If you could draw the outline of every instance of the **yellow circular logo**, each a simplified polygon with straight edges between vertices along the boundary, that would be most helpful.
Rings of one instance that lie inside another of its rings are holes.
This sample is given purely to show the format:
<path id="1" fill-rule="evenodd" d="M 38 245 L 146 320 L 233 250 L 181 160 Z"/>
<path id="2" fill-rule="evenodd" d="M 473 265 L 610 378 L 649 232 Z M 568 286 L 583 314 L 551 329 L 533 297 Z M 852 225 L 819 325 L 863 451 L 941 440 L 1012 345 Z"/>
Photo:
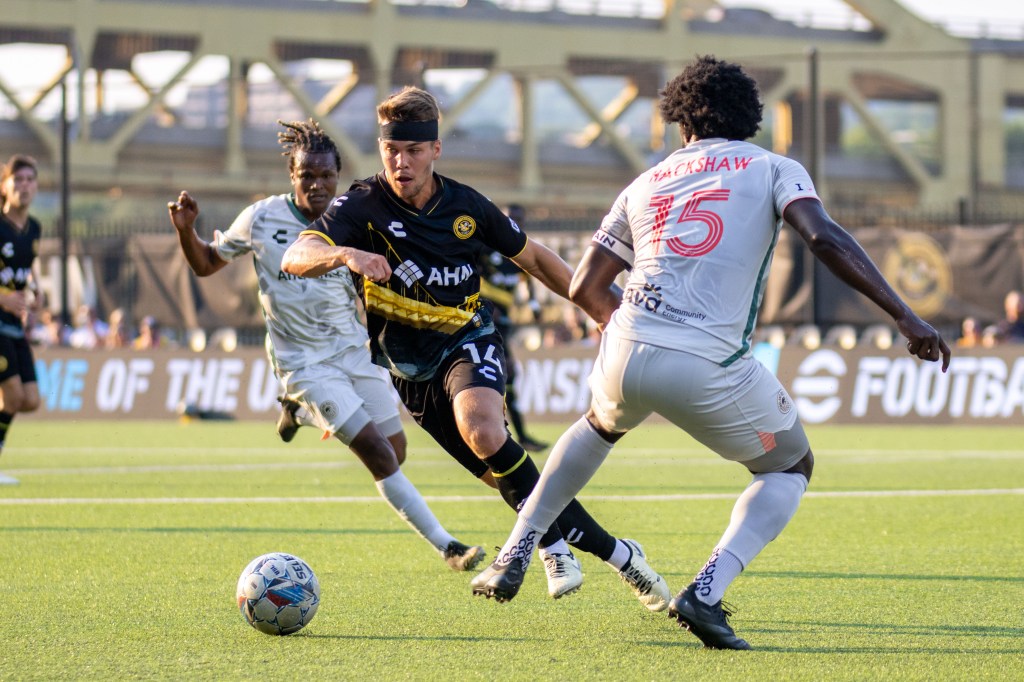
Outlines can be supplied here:
<path id="1" fill-rule="evenodd" d="M 947 258 L 941 246 L 933 238 L 921 233 L 907 233 L 899 236 L 895 245 L 886 253 L 883 264 L 883 273 L 896 291 L 919 316 L 927 317 L 941 311 L 951 293 L 952 285 L 952 272 Z"/>
<path id="2" fill-rule="evenodd" d="M 457 218 L 453 225 L 454 234 L 460 239 L 464 240 L 467 239 L 473 235 L 476 229 L 476 222 L 471 216 L 463 215 Z"/>

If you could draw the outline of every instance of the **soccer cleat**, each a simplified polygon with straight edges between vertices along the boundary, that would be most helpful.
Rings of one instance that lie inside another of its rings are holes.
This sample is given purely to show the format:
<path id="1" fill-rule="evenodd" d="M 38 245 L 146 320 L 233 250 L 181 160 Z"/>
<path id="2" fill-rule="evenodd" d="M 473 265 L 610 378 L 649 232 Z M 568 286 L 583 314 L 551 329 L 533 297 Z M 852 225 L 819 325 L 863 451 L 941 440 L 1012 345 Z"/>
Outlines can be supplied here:
<path id="1" fill-rule="evenodd" d="M 4 474 L 0 474 L 0 485 L 19 485 L 19 480 L 13 477 Z"/>
<path id="2" fill-rule="evenodd" d="M 519 441 L 519 443 L 526 451 L 535 453 L 543 451 L 548 447 L 548 443 L 538 441 L 528 436 L 524 436 Z"/>
<path id="3" fill-rule="evenodd" d="M 468 546 L 461 543 L 456 540 L 452 540 L 443 552 L 443 556 L 448 566 L 455 571 L 468 571 L 474 568 L 486 557 L 486 553 L 482 547 L 478 546 Z"/>
<path id="4" fill-rule="evenodd" d="M 564 554 L 542 554 L 548 581 L 548 593 L 555 600 L 579 590 L 582 584 L 583 578 L 582 570 L 578 560 L 571 552 Z"/>
<path id="5" fill-rule="evenodd" d="M 499 564 L 495 561 L 471 581 L 472 594 L 477 595 L 482 595 L 488 598 L 494 598 L 497 602 L 502 603 L 509 601 L 515 597 L 522 585 L 525 574 L 522 558 L 516 556 L 507 564 Z"/>
<path id="6" fill-rule="evenodd" d="M 295 418 L 296 411 L 300 407 L 298 403 L 289 399 L 280 396 L 278 399 L 282 406 L 280 415 L 277 424 L 277 430 L 282 440 L 287 443 L 293 439 L 300 425 Z"/>
<path id="7" fill-rule="evenodd" d="M 630 559 L 624 567 L 618 571 L 621 580 L 630 587 L 639 600 L 649 611 L 658 612 L 667 608 L 671 597 L 670 591 L 666 583 L 659 574 L 650 567 L 640 544 L 634 540 L 622 539 L 621 541 L 630 548 L 632 555 Z"/>
<path id="8" fill-rule="evenodd" d="M 721 601 L 713 605 L 708 605 L 700 601 L 696 595 L 696 583 L 692 583 L 674 598 L 669 605 L 668 616 L 678 621 L 681 627 L 685 627 L 702 641 L 706 648 L 717 649 L 750 650 L 751 646 L 744 640 L 737 637 L 727 620 L 733 613 L 724 608 Z"/>

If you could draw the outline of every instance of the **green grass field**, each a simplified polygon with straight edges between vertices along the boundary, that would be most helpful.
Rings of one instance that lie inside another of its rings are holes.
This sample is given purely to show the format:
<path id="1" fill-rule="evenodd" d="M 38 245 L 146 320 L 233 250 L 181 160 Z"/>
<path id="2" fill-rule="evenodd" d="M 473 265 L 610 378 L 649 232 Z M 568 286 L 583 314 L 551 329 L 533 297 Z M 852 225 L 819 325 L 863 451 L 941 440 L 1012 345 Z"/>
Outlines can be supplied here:
<path id="1" fill-rule="evenodd" d="M 16 423 L 0 464 L 22 484 L 0 488 L 0 542 L 6 567 L 1 585 L 0 680 L 111 679 L 359 679 L 746 680 L 1024 680 L 1024 429 L 818 428 L 809 431 L 818 461 L 811 488 L 792 524 L 739 578 L 726 598 L 738 608 L 732 624 L 756 649 L 749 652 L 710 651 L 663 615 L 646 613 L 611 569 L 590 555 L 581 557 L 586 577 L 582 591 L 558 602 L 547 598 L 542 568 L 534 565 L 516 601 L 503 605 L 470 595 L 468 574 L 455 574 L 379 500 L 370 477 L 347 450 L 304 429 L 290 446 L 278 442 L 272 423 L 69 423 L 24 419 Z M 611 533 L 640 540 L 674 593 L 691 581 L 727 523 L 733 500 L 749 479 L 740 466 L 721 461 L 672 428 L 644 425 L 621 442 L 581 498 Z M 322 586 L 322 605 L 310 626 L 289 638 L 268 637 L 247 626 L 234 605 L 235 582 L 249 559 L 270 551 L 294 552 L 314 567 Z M 410 425 L 410 457 L 405 468 L 449 531 L 493 553 L 514 524 L 513 513 Z M 554 440 L 561 428 L 537 424 L 537 434 Z"/>

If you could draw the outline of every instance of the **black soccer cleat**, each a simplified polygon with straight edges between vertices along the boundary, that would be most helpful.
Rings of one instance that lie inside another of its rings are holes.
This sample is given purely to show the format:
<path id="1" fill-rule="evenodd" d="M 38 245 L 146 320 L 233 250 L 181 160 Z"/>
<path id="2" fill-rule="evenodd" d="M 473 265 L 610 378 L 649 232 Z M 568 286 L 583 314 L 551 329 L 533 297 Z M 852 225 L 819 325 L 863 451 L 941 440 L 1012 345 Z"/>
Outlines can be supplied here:
<path id="1" fill-rule="evenodd" d="M 525 572 L 521 558 L 515 557 L 507 564 L 493 563 L 471 581 L 471 585 L 473 594 L 493 598 L 500 603 L 508 602 L 515 597 L 523 583 Z"/>
<path id="2" fill-rule="evenodd" d="M 479 546 L 468 546 L 453 539 L 442 553 L 444 560 L 451 569 L 457 571 L 468 571 L 474 569 L 486 556 L 485 550 Z"/>
<path id="3" fill-rule="evenodd" d="M 692 583 L 670 601 L 668 612 L 669 617 L 677 620 L 681 626 L 687 629 L 700 639 L 706 648 L 716 649 L 748 650 L 752 647 L 744 640 L 737 637 L 733 629 L 729 624 L 728 619 L 732 612 L 723 608 L 721 601 L 713 605 L 708 605 L 700 601 L 695 594 L 696 583 Z"/>
<path id="4" fill-rule="evenodd" d="M 281 405 L 281 413 L 277 422 L 277 431 L 282 440 L 286 443 L 291 442 L 300 426 L 295 417 L 296 412 L 300 406 L 297 402 L 291 400 L 283 397 L 277 398 Z"/>

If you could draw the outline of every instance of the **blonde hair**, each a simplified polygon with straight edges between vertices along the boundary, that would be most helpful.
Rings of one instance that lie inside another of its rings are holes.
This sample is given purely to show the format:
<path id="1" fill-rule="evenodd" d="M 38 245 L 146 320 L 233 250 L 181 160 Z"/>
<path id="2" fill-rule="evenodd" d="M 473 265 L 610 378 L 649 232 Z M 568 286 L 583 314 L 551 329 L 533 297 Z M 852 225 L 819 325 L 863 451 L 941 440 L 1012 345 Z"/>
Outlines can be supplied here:
<path id="1" fill-rule="evenodd" d="M 426 91 L 413 86 L 406 86 L 400 91 L 388 97 L 377 106 L 378 123 L 406 121 L 439 121 L 441 116 L 439 103 L 433 95 Z"/>

